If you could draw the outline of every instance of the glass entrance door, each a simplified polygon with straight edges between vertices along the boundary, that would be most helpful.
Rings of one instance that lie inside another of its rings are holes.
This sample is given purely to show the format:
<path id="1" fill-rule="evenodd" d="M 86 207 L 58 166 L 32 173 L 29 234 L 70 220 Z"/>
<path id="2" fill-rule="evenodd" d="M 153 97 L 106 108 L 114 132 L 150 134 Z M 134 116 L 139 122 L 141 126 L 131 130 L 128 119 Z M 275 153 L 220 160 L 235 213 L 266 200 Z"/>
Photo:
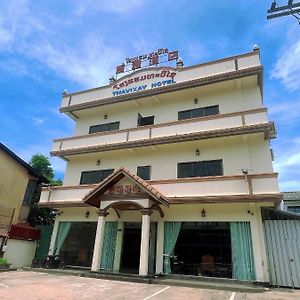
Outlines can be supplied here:
<path id="1" fill-rule="evenodd" d="M 124 225 L 123 246 L 122 249 L 121 264 L 120 271 L 123 272 L 134 273 L 138 273 L 139 269 L 140 252 L 141 236 L 141 222 L 125 222 Z"/>

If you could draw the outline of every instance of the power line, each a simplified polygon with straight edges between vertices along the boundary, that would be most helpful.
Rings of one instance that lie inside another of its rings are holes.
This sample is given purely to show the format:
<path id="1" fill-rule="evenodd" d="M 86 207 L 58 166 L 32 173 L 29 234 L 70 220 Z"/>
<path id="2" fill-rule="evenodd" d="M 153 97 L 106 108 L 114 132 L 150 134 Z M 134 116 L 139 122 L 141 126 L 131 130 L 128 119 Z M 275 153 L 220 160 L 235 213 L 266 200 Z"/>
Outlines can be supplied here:
<path id="1" fill-rule="evenodd" d="M 300 2 L 294 3 L 294 1 L 292 0 L 288 0 L 288 1 L 287 5 L 279 6 L 278 5 L 276 2 L 276 0 L 273 0 L 270 8 L 267 12 L 268 13 L 267 18 L 267 19 L 271 19 L 285 16 L 290 15 L 294 16 L 300 25 Z"/>

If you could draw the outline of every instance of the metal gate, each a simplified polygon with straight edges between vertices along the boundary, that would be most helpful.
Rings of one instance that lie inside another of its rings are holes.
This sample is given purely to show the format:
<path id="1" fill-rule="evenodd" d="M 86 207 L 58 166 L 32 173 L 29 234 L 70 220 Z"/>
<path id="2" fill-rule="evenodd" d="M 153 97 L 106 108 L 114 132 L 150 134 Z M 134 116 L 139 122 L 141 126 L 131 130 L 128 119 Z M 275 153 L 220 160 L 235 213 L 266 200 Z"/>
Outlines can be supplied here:
<path id="1" fill-rule="evenodd" d="M 279 210 L 263 208 L 262 211 L 266 245 L 269 268 L 270 281 L 272 285 L 282 286 L 296 288 L 300 288 L 300 216 Z"/>
<path id="2" fill-rule="evenodd" d="M 36 248 L 35 259 L 39 260 L 47 258 L 50 245 L 51 237 L 53 229 L 53 225 L 37 225 L 37 228 L 39 228 L 41 232 L 40 234 L 40 238 L 37 249 Z"/>

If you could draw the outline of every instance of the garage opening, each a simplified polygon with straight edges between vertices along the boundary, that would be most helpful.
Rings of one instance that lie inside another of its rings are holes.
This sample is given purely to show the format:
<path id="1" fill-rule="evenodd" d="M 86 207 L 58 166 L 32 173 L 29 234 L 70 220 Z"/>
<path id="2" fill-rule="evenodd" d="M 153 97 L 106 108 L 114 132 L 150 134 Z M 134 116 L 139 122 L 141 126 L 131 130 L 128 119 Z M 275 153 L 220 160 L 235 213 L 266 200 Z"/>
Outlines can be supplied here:
<path id="1" fill-rule="evenodd" d="M 230 222 L 182 222 L 177 241 L 174 250 L 174 254 L 171 258 L 171 265 L 172 273 L 179 274 L 228 278 L 232 278 L 232 258 L 231 243 Z"/>
<path id="2" fill-rule="evenodd" d="M 124 222 L 124 228 L 123 243 L 121 261 L 120 271 L 127 273 L 138 273 L 139 269 L 140 252 L 141 234 L 141 222 Z"/>

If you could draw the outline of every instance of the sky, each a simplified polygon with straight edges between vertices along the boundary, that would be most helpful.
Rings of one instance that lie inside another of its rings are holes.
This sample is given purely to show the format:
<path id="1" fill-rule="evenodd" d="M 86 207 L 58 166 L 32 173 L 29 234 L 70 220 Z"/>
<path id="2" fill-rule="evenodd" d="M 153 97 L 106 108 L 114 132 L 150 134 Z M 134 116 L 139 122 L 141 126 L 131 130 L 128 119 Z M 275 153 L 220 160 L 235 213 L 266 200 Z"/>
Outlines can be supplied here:
<path id="1" fill-rule="evenodd" d="M 292 16 L 267 20 L 266 13 L 272 0 L 171 0 L 107 0 L 43 0 L 39 1 L 19 0 L 0 0 L 0 141 L 27 162 L 33 154 L 41 153 L 49 157 L 53 139 L 73 135 L 74 122 L 66 116 L 58 112 L 61 100 L 61 93 L 66 89 L 71 92 L 108 84 L 108 78 L 115 73 L 115 67 L 123 62 L 125 58 L 148 53 L 163 47 L 178 51 L 186 66 L 252 51 L 254 43 L 258 45 L 261 51 L 261 60 L 264 67 L 264 104 L 268 107 L 269 119 L 275 122 L 278 135 L 271 143 L 275 156 L 274 169 L 279 172 L 280 190 L 285 191 L 300 190 L 300 26 Z M 63 178 L 66 163 L 58 158 L 52 157 L 51 162 L 57 178 Z M 277 0 L 277 4 L 286 4 L 287 0 Z"/>

